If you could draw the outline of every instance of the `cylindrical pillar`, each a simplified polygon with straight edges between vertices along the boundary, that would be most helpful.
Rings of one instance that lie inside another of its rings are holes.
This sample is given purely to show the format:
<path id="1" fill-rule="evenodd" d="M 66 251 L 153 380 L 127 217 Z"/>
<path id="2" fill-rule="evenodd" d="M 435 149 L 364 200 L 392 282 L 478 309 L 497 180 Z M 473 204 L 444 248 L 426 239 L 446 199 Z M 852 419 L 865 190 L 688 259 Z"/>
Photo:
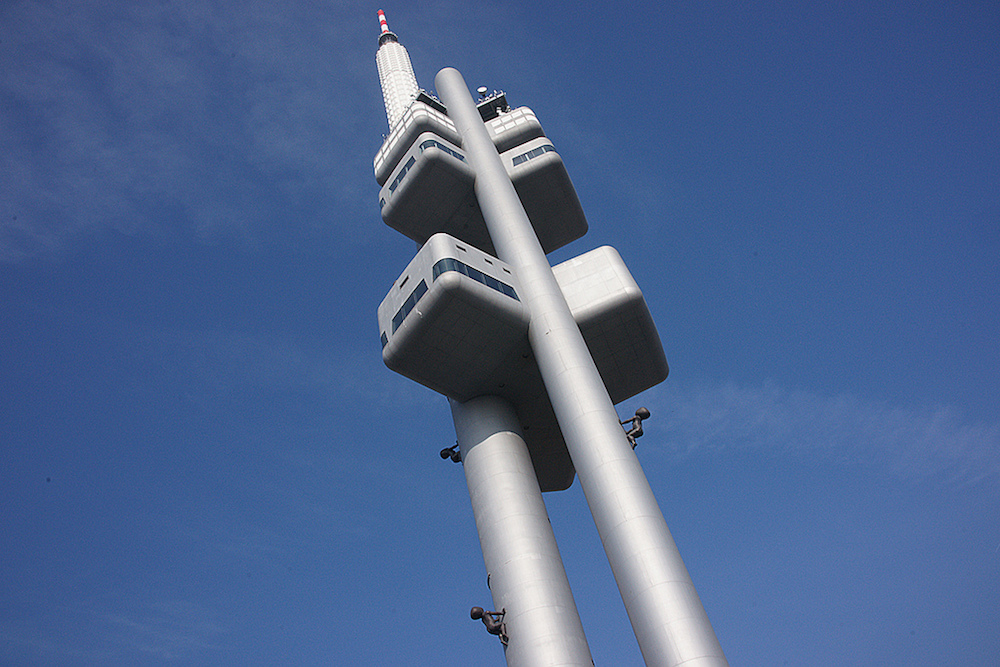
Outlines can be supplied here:
<path id="1" fill-rule="evenodd" d="M 593 666 L 593 662 L 527 448 L 513 407 L 503 398 L 484 396 L 462 403 L 450 401 L 476 523 L 496 612 L 505 610 L 504 621 L 509 639 L 505 654 L 509 667 Z"/>
<path id="2" fill-rule="evenodd" d="M 464 151 L 476 174 L 475 191 L 498 257 L 516 269 L 521 288 L 519 294 L 530 311 L 529 339 L 550 399 L 594 519 L 646 664 L 650 665 L 719 666 L 728 664 L 643 472 L 627 440 L 605 386 L 550 267 L 543 250 L 459 71 L 448 67 L 436 75 L 436 87 L 462 137 Z"/>

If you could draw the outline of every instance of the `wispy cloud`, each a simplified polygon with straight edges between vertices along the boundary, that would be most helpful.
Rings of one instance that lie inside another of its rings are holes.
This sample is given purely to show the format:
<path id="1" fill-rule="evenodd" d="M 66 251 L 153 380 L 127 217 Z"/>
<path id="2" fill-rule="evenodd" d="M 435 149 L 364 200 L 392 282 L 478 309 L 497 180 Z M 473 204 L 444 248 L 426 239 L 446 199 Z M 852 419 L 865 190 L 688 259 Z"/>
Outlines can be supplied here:
<path id="1" fill-rule="evenodd" d="M 88 604 L 66 605 L 43 612 L 73 627 L 73 632 L 50 630 L 43 627 L 24 627 L 18 622 L 0 624 L 0 655 L 34 663 L 39 660 L 45 664 L 117 664 L 152 661 L 157 663 L 175 661 L 186 662 L 195 658 L 200 663 L 221 650 L 220 642 L 231 630 L 216 612 L 191 601 L 176 599 L 161 599 L 145 603 L 121 604 L 93 601 Z"/>
<path id="2" fill-rule="evenodd" d="M 162 600 L 150 605 L 147 609 L 133 613 L 106 613 L 98 621 L 105 625 L 108 636 L 117 637 L 121 649 L 130 653 L 139 653 L 156 660 L 174 660 L 204 654 L 221 648 L 217 641 L 230 630 L 218 620 L 215 613 L 189 601 L 181 600 Z"/>
<path id="3" fill-rule="evenodd" d="M 643 445 L 648 451 L 656 441 L 668 451 L 685 453 L 701 449 L 718 450 L 754 448 L 794 454 L 804 452 L 834 461 L 870 466 L 905 479 L 936 479 L 951 483 L 1000 482 L 1000 422 L 972 422 L 955 406 L 937 406 L 924 409 L 893 405 L 848 394 L 830 395 L 803 389 L 789 390 L 770 383 L 746 387 L 731 383 L 695 383 L 687 385 L 671 380 L 650 391 L 643 399 L 655 414 L 645 427 L 652 436 Z M 443 410 L 440 396 L 383 368 L 375 348 L 350 352 L 259 335 L 195 332 L 175 330 L 154 332 L 148 344 L 171 367 L 184 370 L 182 381 L 193 393 L 188 400 L 214 402 L 253 387 L 282 391 L 296 388 L 321 393 L 333 400 L 359 401 L 366 405 L 395 405 L 401 410 Z"/>
<path id="4" fill-rule="evenodd" d="M 6 102 L 0 118 L 0 165 L 6 177 L 0 182 L 0 262 L 56 251 L 80 234 L 102 230 L 187 237 L 207 242 L 227 237 L 253 247 L 272 227 L 288 238 L 316 236 L 317 219 L 331 227 L 324 233 L 356 238 L 358 225 L 331 224 L 346 216 L 375 215 L 372 191 L 365 199 L 353 184 L 370 175 L 370 153 L 350 146 L 368 134 L 377 143 L 378 99 L 371 49 L 360 49 L 362 26 L 346 5 L 318 8 L 254 3 L 191 4 L 117 3 L 101 5 L 48 6 L 44 3 L 12 2 L 0 7 L 0 34 L 6 55 L 0 73 L 0 91 Z M 358 96 L 358 89 L 371 88 L 370 95 Z"/>
<path id="5" fill-rule="evenodd" d="M 804 452 L 824 456 L 831 460 L 876 467 L 907 480 L 933 479 L 960 484 L 1000 480 L 1000 423 L 976 423 L 965 418 L 957 408 L 945 406 L 921 410 L 862 400 L 850 395 L 827 396 L 804 390 L 789 390 L 767 383 L 753 388 L 727 383 L 685 387 L 669 382 L 646 398 L 661 420 L 651 420 L 649 426 L 663 446 L 672 451 L 689 452 L 698 449 L 723 450 L 741 448 L 767 449 L 785 452 Z"/>
<path id="6" fill-rule="evenodd" d="M 349 400 L 378 405 L 389 403 L 402 407 L 423 407 L 433 401 L 442 402 L 440 396 L 392 373 L 382 364 L 376 341 L 368 346 L 347 347 L 324 341 L 309 343 L 266 334 L 176 329 L 148 329 L 135 332 L 121 344 L 142 354 L 145 363 L 156 363 L 172 375 L 172 381 L 190 389 L 189 400 L 214 402 L 249 391 L 285 392 L 292 391 L 320 392 L 330 400 Z"/>

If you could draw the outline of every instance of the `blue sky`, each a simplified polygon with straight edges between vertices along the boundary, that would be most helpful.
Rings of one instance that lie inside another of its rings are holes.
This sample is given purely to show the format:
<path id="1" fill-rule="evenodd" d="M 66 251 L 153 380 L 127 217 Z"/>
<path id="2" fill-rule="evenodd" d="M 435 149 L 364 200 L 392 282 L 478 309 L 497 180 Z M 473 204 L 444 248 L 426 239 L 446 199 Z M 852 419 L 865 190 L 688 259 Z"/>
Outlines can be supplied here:
<path id="1" fill-rule="evenodd" d="M 416 248 L 380 221 L 371 161 L 387 129 L 375 69 L 378 5 L 331 2 L 7 2 L 0 12 L 0 663 L 24 665 L 504 664 L 500 647 L 467 612 L 490 602 L 462 470 L 436 454 L 455 440 L 446 400 L 383 367 L 374 309 Z M 445 65 L 535 110 L 569 169 L 590 222 L 590 234 L 552 255 L 555 263 L 607 243 L 618 248 L 647 298 L 672 369 L 666 382 L 618 406 L 623 417 L 645 404 L 652 412 L 637 452 L 732 665 L 993 665 L 1000 655 L 1000 349 L 1000 271 L 1000 12 L 995 3 L 673 3 L 643 6 L 485 1 L 472 6 L 443 2 L 383 5 L 425 88 Z M 597 665 L 639 665 L 641 658 L 577 483 L 545 499 Z"/>

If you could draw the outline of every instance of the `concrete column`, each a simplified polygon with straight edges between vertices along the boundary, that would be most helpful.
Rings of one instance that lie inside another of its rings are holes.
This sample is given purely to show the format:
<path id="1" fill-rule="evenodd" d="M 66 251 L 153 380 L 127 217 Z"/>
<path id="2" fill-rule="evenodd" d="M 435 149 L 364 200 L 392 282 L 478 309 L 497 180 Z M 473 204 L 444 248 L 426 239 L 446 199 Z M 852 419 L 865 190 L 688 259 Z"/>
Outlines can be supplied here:
<path id="1" fill-rule="evenodd" d="M 509 641 L 506 651 L 507 664 L 511 667 L 593 666 L 593 662 L 534 471 L 513 406 L 502 398 L 485 396 L 462 403 L 450 401 L 473 509 L 496 612 L 505 609 L 504 620 Z"/>
<path id="2" fill-rule="evenodd" d="M 464 151 L 476 174 L 475 191 L 498 257 L 516 269 L 521 288 L 519 294 L 530 311 L 529 339 L 558 421 L 585 494 L 641 650 L 647 665 L 719 666 L 728 664 L 643 472 L 627 440 L 611 400 L 513 186 L 477 110 L 461 73 L 448 67 L 436 75 L 436 87 L 462 137 Z"/>

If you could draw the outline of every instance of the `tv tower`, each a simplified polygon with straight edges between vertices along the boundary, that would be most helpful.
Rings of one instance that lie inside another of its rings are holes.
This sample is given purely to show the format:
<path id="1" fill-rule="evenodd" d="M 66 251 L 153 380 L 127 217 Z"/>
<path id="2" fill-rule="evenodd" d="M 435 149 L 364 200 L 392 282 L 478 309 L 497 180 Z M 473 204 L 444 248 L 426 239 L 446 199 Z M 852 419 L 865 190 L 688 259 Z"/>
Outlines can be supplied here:
<path id="1" fill-rule="evenodd" d="M 546 254 L 586 234 L 587 222 L 563 162 L 530 108 L 510 108 L 504 93 L 481 88 L 475 102 L 459 71 L 447 67 L 434 78 L 440 100 L 418 88 L 408 56 L 379 10 L 381 33 L 376 57 L 390 131 L 374 160 L 382 220 L 422 246 L 377 308 L 384 362 L 392 369 L 448 397 L 459 445 L 440 454 L 463 464 L 493 599 L 493 612 L 475 606 L 470 614 L 501 640 L 509 666 L 594 664 L 542 499 L 542 492 L 567 489 L 578 475 L 646 665 L 716 667 L 728 664 L 633 450 L 646 410 L 641 408 L 633 419 L 620 421 L 614 405 L 664 380 L 669 368 L 643 295 L 616 250 L 604 246 L 551 267 Z"/>

